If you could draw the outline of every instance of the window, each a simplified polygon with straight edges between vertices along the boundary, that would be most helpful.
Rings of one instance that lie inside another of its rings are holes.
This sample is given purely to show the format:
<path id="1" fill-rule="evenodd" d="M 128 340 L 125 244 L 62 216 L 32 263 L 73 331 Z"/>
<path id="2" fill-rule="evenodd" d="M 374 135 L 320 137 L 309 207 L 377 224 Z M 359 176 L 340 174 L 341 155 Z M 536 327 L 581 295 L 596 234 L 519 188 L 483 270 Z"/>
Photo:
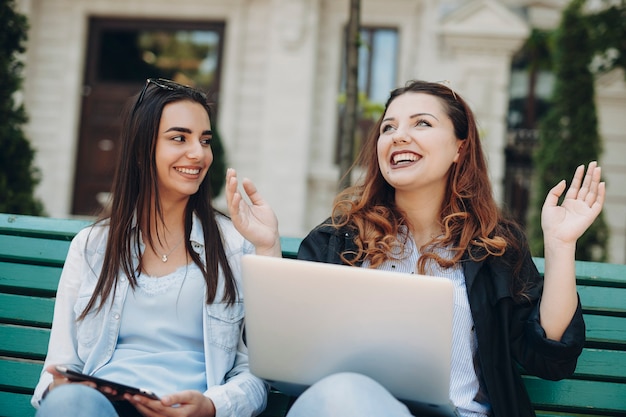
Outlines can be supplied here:
<path id="1" fill-rule="evenodd" d="M 101 82 L 137 82 L 143 84 L 147 76 L 172 79 L 205 89 L 215 89 L 218 75 L 218 63 L 222 39 L 223 25 L 206 23 L 184 26 L 184 23 L 168 22 L 159 26 L 159 29 L 144 22 L 144 27 L 102 27 L 97 55 L 96 79 Z"/>
<path id="2" fill-rule="evenodd" d="M 373 125 L 384 109 L 384 104 L 391 90 L 396 87 L 398 48 L 398 29 L 390 28 L 365 27 L 360 30 L 361 44 L 359 49 L 358 64 L 359 113 L 354 146 L 355 156 L 359 151 L 361 146 Z M 341 91 L 339 103 L 339 120 L 338 137 L 341 137 L 341 122 L 344 112 L 345 89 L 346 83 L 345 50 L 342 64 Z M 340 141 L 337 139 L 336 156 L 336 162 L 338 162 Z"/>
<path id="3" fill-rule="evenodd" d="M 397 62 L 397 30 L 393 29 L 381 29 L 365 28 L 361 30 L 361 47 L 359 51 L 359 91 L 365 93 L 368 100 L 384 104 L 391 89 L 395 87 L 396 82 Z"/>

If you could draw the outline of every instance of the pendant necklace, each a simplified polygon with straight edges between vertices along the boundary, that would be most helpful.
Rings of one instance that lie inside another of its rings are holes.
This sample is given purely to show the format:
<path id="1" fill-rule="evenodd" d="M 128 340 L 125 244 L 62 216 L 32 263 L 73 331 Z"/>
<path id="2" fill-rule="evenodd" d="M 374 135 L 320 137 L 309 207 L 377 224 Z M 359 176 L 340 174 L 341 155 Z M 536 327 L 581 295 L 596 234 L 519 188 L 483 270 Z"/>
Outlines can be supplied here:
<path id="1" fill-rule="evenodd" d="M 181 244 L 184 239 L 184 236 L 170 251 L 165 254 L 162 254 L 161 257 L 162 262 L 165 263 L 168 261 L 168 256 Z"/>

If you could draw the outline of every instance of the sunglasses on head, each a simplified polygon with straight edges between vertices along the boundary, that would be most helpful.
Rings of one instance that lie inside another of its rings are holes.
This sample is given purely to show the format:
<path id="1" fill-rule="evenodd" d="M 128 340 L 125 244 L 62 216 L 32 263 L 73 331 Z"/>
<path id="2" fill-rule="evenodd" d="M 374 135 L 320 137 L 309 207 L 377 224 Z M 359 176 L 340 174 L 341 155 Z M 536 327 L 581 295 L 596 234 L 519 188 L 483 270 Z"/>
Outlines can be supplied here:
<path id="1" fill-rule="evenodd" d="M 450 90 L 455 100 L 458 100 L 456 94 L 451 85 L 451 82 L 448 80 L 440 80 L 442 81 L 437 81 L 435 82 L 446 87 Z"/>
<path id="2" fill-rule="evenodd" d="M 131 114 L 134 114 L 143 101 L 146 92 L 151 84 L 161 89 L 172 91 L 185 90 L 193 92 L 202 96 L 206 100 L 206 95 L 202 92 L 196 89 L 186 85 L 180 84 L 171 80 L 166 79 L 162 78 L 148 78 L 136 101 Z"/>

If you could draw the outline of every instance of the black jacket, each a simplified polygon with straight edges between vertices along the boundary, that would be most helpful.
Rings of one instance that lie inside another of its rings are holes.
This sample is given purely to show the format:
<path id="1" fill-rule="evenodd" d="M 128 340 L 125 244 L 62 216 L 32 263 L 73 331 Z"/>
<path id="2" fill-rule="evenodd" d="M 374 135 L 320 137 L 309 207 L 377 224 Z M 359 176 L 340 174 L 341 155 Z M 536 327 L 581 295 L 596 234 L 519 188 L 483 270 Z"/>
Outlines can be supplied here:
<path id="1" fill-rule="evenodd" d="M 470 306 L 477 336 L 479 357 L 483 379 L 488 393 L 494 417 L 521 417 L 536 416 L 520 375 L 520 366 L 528 373 L 546 379 L 557 380 L 570 376 L 574 371 L 585 340 L 585 328 L 580 303 L 574 316 L 560 342 L 549 340 L 539 323 L 539 302 L 543 286 L 543 280 L 530 256 L 530 252 L 526 250 L 521 274 L 525 279 L 528 298 L 515 298 L 511 294 L 512 271 L 506 261 L 506 254 L 501 257 L 491 256 L 481 262 L 472 261 L 466 253 L 462 263 Z M 354 232 L 347 228 L 338 230 L 328 225 L 328 221 L 314 229 L 302 242 L 298 254 L 298 259 L 338 264 L 342 264 L 340 253 L 356 249 L 354 242 Z M 519 233 L 523 249 L 528 247 L 524 237 Z"/>

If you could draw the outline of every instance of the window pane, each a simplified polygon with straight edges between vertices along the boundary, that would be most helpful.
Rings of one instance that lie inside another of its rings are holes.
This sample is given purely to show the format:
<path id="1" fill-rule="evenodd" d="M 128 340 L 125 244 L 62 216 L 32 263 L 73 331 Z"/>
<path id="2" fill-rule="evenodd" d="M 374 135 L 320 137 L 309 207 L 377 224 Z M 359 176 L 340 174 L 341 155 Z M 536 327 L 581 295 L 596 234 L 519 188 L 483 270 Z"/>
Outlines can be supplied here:
<path id="1" fill-rule="evenodd" d="M 356 132 L 354 132 L 354 156 L 358 153 L 364 140 L 382 111 L 385 102 L 390 92 L 396 85 L 398 45 L 398 33 L 396 29 L 388 28 L 365 27 L 360 30 L 360 44 L 358 56 L 358 66 L 359 113 L 357 123 Z M 341 69 L 341 94 L 345 93 L 346 81 L 346 52 L 344 49 L 344 56 Z M 344 103 L 340 103 L 339 108 L 338 138 L 341 137 L 342 126 L 341 121 L 345 112 Z M 335 163 L 339 161 L 340 145 L 340 140 L 337 140 Z"/>
<path id="2" fill-rule="evenodd" d="M 380 29 L 375 32 L 373 41 L 372 54 L 370 90 L 368 95 L 371 101 L 381 103 L 385 102 L 390 92 L 396 85 L 397 61 L 397 31 L 389 29 Z"/>
<path id="3" fill-rule="evenodd" d="M 99 54 L 98 79 L 105 82 L 143 82 L 146 77 L 162 77 L 190 83 L 206 89 L 210 89 L 215 81 L 220 43 L 220 32 L 211 30 L 181 30 L 119 29 L 114 28 L 103 30 Z"/>
<path id="4" fill-rule="evenodd" d="M 369 66 L 370 60 L 371 41 L 372 35 L 370 31 L 366 30 L 361 30 L 360 35 L 360 41 L 361 41 L 358 53 L 358 92 L 368 92 L 368 82 L 370 70 Z"/>

